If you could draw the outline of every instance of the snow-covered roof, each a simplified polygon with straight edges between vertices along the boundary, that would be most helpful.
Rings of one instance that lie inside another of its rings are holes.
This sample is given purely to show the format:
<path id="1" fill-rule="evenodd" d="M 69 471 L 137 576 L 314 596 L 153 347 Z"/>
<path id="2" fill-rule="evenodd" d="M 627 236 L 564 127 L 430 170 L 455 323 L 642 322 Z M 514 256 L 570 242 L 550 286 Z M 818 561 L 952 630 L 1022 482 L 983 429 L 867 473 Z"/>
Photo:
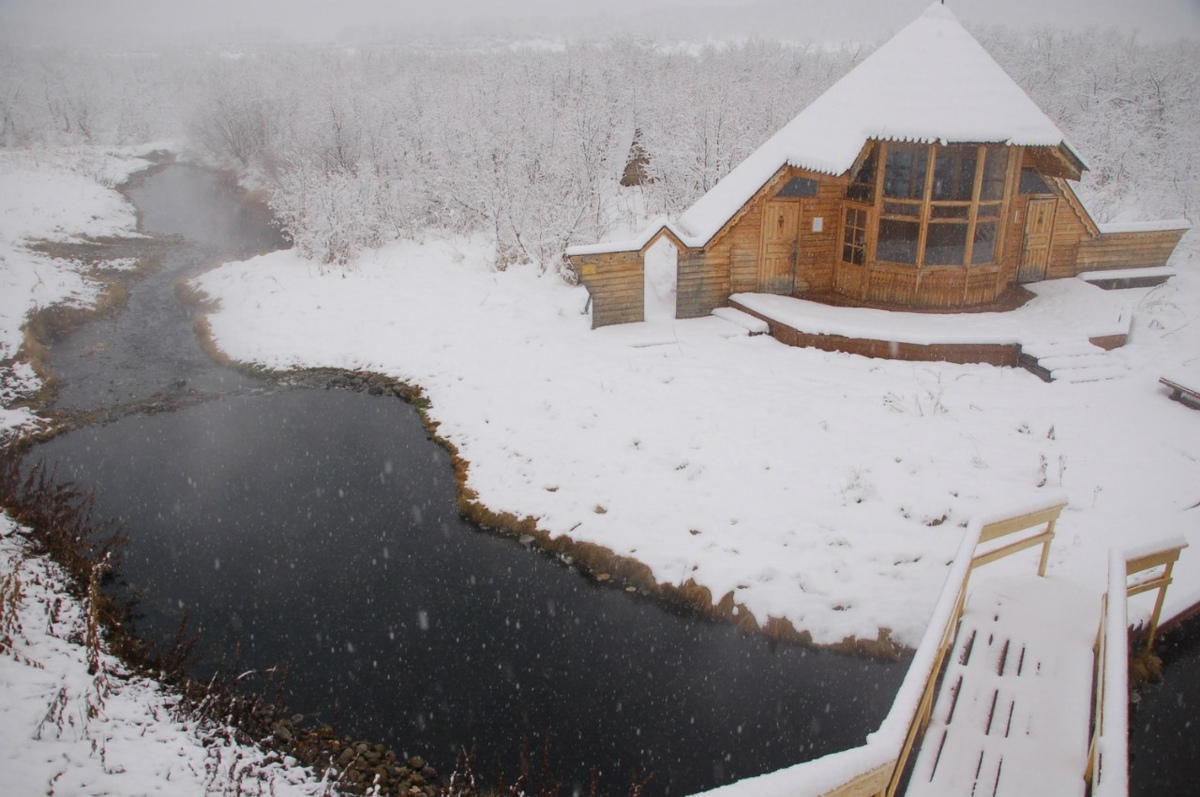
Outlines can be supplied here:
<path id="1" fill-rule="evenodd" d="M 784 164 L 837 176 L 848 171 L 868 140 L 967 142 L 993 142 L 1024 146 L 1064 147 L 1078 159 L 1060 130 L 962 26 L 952 12 L 939 2 L 933 5 L 829 89 L 711 189 L 680 217 L 679 223 L 688 238 L 706 243 Z"/>

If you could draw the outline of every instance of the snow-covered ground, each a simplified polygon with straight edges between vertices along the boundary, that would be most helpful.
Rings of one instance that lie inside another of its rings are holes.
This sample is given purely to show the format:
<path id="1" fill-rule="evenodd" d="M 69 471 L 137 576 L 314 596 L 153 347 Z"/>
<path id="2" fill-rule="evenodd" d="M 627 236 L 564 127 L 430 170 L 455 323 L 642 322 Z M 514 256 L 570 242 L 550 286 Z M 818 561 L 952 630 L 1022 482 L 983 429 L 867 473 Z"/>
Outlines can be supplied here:
<path id="1" fill-rule="evenodd" d="M 0 439 L 11 430 L 37 422 L 30 410 L 7 407 L 17 396 L 37 389 L 38 380 L 27 362 L 13 362 L 22 344 L 22 326 L 31 312 L 57 303 L 84 307 L 97 300 L 101 283 L 87 278 L 86 270 L 71 261 L 53 258 L 30 249 L 29 241 L 69 242 L 88 237 L 136 234 L 136 210 L 113 188 L 131 173 L 150 165 L 129 150 L 113 150 L 82 147 L 40 151 L 0 151 Z"/>
<path id="2" fill-rule="evenodd" d="M 1060 489 L 1070 497 L 1051 556 L 1051 571 L 1102 590 L 1107 550 L 1180 534 L 1189 539 L 1168 604 L 1168 614 L 1199 600 L 1200 413 L 1169 400 L 1157 377 L 1195 370 L 1200 349 L 1200 262 L 1190 235 L 1173 261 L 1179 273 L 1164 287 L 1123 292 L 1133 313 L 1131 343 L 1110 355 L 1128 369 L 1122 378 L 1093 384 L 1044 383 L 1025 371 L 1003 368 L 886 361 L 786 347 L 766 337 L 731 336 L 728 323 L 715 319 L 681 322 L 656 330 L 660 345 L 631 347 L 628 329 L 590 331 L 584 290 L 525 267 L 493 272 L 483 241 L 451 240 L 396 244 L 363 257 L 347 271 L 320 269 L 286 251 L 222 267 L 197 281 L 222 307 L 210 319 L 216 342 L 233 357 L 277 367 L 324 365 L 385 371 L 425 388 L 442 435 L 470 462 L 469 485 L 491 510 L 535 517 L 544 531 L 597 543 L 647 563 L 661 582 L 696 581 L 718 597 L 728 592 L 758 619 L 785 617 L 823 643 L 875 635 L 882 626 L 907 645 L 918 642 L 968 519 Z M 16 792 L 35 790 L 148 793 L 170 783 L 179 794 L 203 791 L 216 755 L 228 764 L 234 748 L 204 749 L 195 731 L 169 719 L 168 700 L 152 684 L 112 677 L 113 690 L 99 707 L 77 635 L 80 609 L 69 605 L 50 620 L 56 589 L 53 568 L 17 553 L 10 522 L 1 519 L 0 576 L 24 584 L 23 621 L 13 652 L 0 654 L 1 770 L 21 779 Z M 0 153 L 0 359 L 10 358 L 20 345 L 20 324 L 29 310 L 56 301 L 87 302 L 96 289 L 70 266 L 29 252 L 21 239 L 129 232 L 134 212 L 109 186 L 139 161 L 88 155 L 83 161 L 108 166 L 78 169 L 72 157 Z M 276 793 L 305 792 L 291 774 L 269 768 Z M 1046 288 L 1052 315 L 1074 291 L 1060 284 Z"/>
<path id="3" fill-rule="evenodd" d="M 1108 549 L 1179 534 L 1200 543 L 1200 414 L 1168 399 L 1156 379 L 1200 354 L 1200 275 L 1195 257 L 1177 256 L 1178 275 L 1164 287 L 1123 292 L 1134 315 L 1131 343 L 1111 356 L 1129 369 L 1123 379 L 1085 384 L 1045 383 L 1022 369 L 898 362 L 786 347 L 767 337 L 725 337 L 712 319 L 676 323 L 664 345 L 634 348 L 622 327 L 590 331 L 584 290 L 524 267 L 494 273 L 482 242 L 398 243 L 363 257 L 348 271 L 318 269 L 285 251 L 222 267 L 197 281 L 222 307 L 210 319 L 217 344 L 234 358 L 279 368 L 322 365 L 387 372 L 425 388 L 442 435 L 470 462 L 469 486 L 491 510 L 535 517 L 544 531 L 602 545 L 648 564 L 659 582 L 697 582 L 719 597 L 729 592 L 760 621 L 783 616 L 824 644 L 851 636 L 874 638 L 881 627 L 909 646 L 918 642 L 965 523 L 978 513 L 1026 503 L 1041 490 L 1063 488 L 1070 498 L 1051 557 L 1051 571 L 1103 589 Z M 1200 597 L 1200 568 L 1186 552 L 1168 605 L 1177 610 Z M 1066 291 L 1051 286 L 1029 309 L 1044 322 L 1041 302 L 1061 307 Z"/>

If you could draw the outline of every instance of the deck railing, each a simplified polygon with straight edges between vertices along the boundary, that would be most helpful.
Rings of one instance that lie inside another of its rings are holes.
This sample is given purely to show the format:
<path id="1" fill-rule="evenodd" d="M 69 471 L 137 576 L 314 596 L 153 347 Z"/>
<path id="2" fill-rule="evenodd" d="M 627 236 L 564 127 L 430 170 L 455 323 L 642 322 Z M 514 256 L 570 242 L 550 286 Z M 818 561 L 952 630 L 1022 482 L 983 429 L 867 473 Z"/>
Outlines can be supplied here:
<path id="1" fill-rule="evenodd" d="M 1125 552 L 1111 550 L 1110 555 L 1107 592 L 1103 599 L 1103 610 L 1096 646 L 1096 668 L 1091 737 L 1085 781 L 1091 785 L 1091 797 L 1128 797 L 1128 636 L 1127 597 L 1157 589 L 1158 593 L 1149 621 L 1146 649 L 1151 647 L 1157 630 L 1167 587 L 1171 584 L 1173 568 L 1187 542 L 1182 538 L 1175 538 L 1147 548 Z"/>
<path id="2" fill-rule="evenodd" d="M 892 797 L 897 793 L 907 762 L 929 721 L 942 668 L 953 645 L 965 601 L 970 573 L 976 568 L 1033 546 L 1042 545 L 1038 574 L 1044 575 L 1055 523 L 1066 501 L 1056 496 L 1006 516 L 983 518 L 971 523 L 960 544 L 930 620 L 889 713 L 876 732 L 869 735 L 864 745 L 706 792 L 704 797 Z"/>

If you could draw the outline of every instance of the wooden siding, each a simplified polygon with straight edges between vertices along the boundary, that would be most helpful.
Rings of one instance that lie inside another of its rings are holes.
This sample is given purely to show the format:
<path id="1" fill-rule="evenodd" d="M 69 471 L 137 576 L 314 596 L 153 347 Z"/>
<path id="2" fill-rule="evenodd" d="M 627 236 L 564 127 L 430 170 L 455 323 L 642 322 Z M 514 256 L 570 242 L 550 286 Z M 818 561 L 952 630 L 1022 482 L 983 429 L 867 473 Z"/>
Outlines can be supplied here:
<path id="1" fill-rule="evenodd" d="M 1014 195 L 1011 202 L 1003 225 L 1007 232 L 1001 252 L 1000 260 L 1004 283 L 1008 283 L 1016 281 L 1019 265 L 1024 244 L 1024 228 L 1027 217 L 1029 200 L 1034 197 L 1026 195 Z"/>
<path id="2" fill-rule="evenodd" d="M 746 213 L 727 232 L 711 250 L 715 258 L 714 265 L 723 261 L 728 264 L 731 293 L 746 292 L 753 292 L 757 290 L 758 268 L 760 248 L 759 232 L 762 226 L 763 202 L 759 197 L 752 199 Z"/>
<path id="3" fill-rule="evenodd" d="M 856 299 L 862 299 L 865 294 L 865 289 L 868 272 L 865 265 L 857 265 L 840 261 L 836 267 L 834 289 L 838 293 Z"/>
<path id="4" fill-rule="evenodd" d="M 644 321 L 644 264 L 642 252 L 633 251 L 571 257 L 569 261 L 592 297 L 592 329 L 613 324 Z M 682 252 L 680 260 L 682 266 Z"/>
<path id="5" fill-rule="evenodd" d="M 966 273 L 965 298 L 964 303 L 969 306 L 982 304 L 996 300 L 1005 290 L 1009 283 L 1004 278 L 1004 269 L 999 265 L 986 268 L 976 268 L 968 269 Z"/>
<path id="6" fill-rule="evenodd" d="M 1052 185 L 1059 200 L 1046 274 L 1047 280 L 1074 276 L 1080 271 L 1077 267 L 1078 255 L 1081 242 L 1092 239 L 1096 233 L 1095 225 L 1079 203 L 1070 187 L 1062 179 L 1054 179 Z"/>
<path id="7" fill-rule="evenodd" d="M 802 220 L 805 244 L 800 256 L 800 271 L 797 282 L 798 295 L 802 295 L 809 291 L 817 293 L 826 292 L 833 288 L 835 267 L 841 255 L 842 209 L 848 178 L 837 178 L 812 174 L 813 179 L 819 178 L 818 196 L 808 201 L 806 218 Z M 812 231 L 812 223 L 815 218 L 822 218 L 823 230 L 818 233 Z M 796 172 L 803 176 L 808 173 Z"/>
<path id="8" fill-rule="evenodd" d="M 728 256 L 723 260 L 702 250 L 683 250 L 678 253 L 677 317 L 682 319 L 708 316 L 715 308 L 727 305 L 730 296 Z"/>
<path id="9" fill-rule="evenodd" d="M 742 213 L 719 233 L 705 249 L 707 267 L 713 274 L 723 271 L 727 274 L 729 293 L 764 291 L 765 287 L 760 281 L 759 266 L 762 256 L 764 209 L 768 201 L 796 204 L 801 214 L 797 221 L 800 239 L 795 287 L 796 294 L 827 291 L 833 287 L 835 261 L 839 253 L 842 199 L 847 179 L 788 167 L 784 167 L 748 201 Z M 774 199 L 778 190 L 794 177 L 812 179 L 818 182 L 817 196 L 791 199 Z M 812 232 L 813 219 L 822 218 L 822 232 Z"/>
<path id="10" fill-rule="evenodd" d="M 1150 231 L 1102 233 L 1096 238 L 1080 244 L 1075 274 L 1087 271 L 1118 269 L 1160 267 L 1165 265 L 1186 230 Z"/>

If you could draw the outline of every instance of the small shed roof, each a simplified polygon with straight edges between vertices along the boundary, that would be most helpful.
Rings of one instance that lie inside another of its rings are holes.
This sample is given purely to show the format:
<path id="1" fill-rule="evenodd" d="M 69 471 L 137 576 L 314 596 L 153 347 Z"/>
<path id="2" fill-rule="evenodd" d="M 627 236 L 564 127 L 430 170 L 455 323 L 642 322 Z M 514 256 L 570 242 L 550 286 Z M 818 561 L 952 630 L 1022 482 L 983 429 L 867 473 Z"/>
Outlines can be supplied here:
<path id="1" fill-rule="evenodd" d="M 848 172 L 868 140 L 971 142 L 1058 148 L 1081 168 L 1086 168 L 1061 131 L 962 26 L 950 10 L 938 1 L 835 84 L 719 182 L 680 217 L 678 226 L 688 239 L 705 243 L 785 164 L 835 176 Z"/>

